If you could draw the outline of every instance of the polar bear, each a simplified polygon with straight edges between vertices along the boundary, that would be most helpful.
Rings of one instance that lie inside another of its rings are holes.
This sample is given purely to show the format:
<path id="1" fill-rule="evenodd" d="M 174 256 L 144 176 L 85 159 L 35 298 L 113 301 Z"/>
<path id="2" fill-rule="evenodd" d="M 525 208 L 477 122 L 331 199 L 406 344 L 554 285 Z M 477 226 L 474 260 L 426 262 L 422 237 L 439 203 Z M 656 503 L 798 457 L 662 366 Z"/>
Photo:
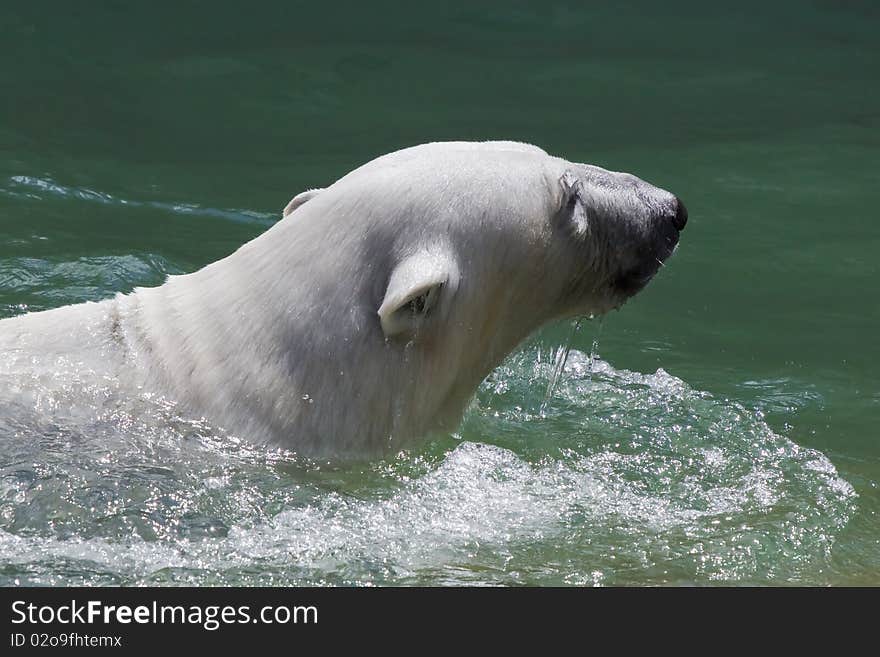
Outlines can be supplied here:
<path id="1" fill-rule="evenodd" d="M 678 198 L 631 175 L 567 161 L 528 144 L 496 141 L 431 143 L 400 150 L 366 163 L 325 188 L 309 190 L 294 197 L 277 224 L 230 255 L 191 274 L 171 276 L 163 285 L 104 300 L 0 320 L 0 360 L 8 370 L 31 367 L 37 353 L 44 369 L 55 359 L 80 362 L 96 377 L 124 382 L 133 395 L 149 391 L 173 399 L 184 413 L 205 418 L 241 438 L 320 458 L 367 458 L 392 453 L 433 432 L 454 430 L 480 381 L 527 336 L 549 321 L 587 314 L 598 315 L 617 307 L 645 286 L 676 247 L 688 214 Z"/>

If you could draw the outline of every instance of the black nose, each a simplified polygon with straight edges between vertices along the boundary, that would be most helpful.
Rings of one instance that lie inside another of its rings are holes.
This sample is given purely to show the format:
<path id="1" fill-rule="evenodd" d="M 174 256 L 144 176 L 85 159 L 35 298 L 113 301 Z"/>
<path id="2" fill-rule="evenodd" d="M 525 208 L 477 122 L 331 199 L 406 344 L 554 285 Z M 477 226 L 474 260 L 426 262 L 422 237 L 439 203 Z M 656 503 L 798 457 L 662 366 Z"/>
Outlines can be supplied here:
<path id="1" fill-rule="evenodd" d="M 673 224 L 678 231 L 683 230 L 688 220 L 688 213 L 685 206 L 680 199 L 676 199 L 676 211 L 675 215 L 672 219 Z"/>

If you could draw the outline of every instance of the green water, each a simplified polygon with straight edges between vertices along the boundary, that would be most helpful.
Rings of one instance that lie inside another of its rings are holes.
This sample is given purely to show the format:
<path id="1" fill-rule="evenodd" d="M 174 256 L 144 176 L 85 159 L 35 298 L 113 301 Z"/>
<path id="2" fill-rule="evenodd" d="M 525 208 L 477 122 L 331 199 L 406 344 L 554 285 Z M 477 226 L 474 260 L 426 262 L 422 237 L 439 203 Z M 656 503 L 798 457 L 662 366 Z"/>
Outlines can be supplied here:
<path id="1" fill-rule="evenodd" d="M 119 4 L 34 3 L 0 13 L 0 317 L 106 296 L 217 260 L 270 226 L 292 194 L 326 184 L 379 153 L 430 140 L 507 138 L 531 142 L 568 159 L 629 171 L 681 196 L 692 217 L 677 254 L 644 293 L 604 320 L 596 374 L 584 370 L 594 333 L 588 325 L 577 334 L 566 380 L 544 418 L 536 417 L 550 374 L 549 352 L 567 337 L 568 326 L 549 327 L 486 382 L 459 433 L 388 462 L 344 470 L 308 467 L 288 455 L 270 457 L 232 448 L 207 427 L 178 427 L 157 438 L 149 421 L 122 437 L 119 428 L 59 429 L 62 443 L 10 414 L 0 419 L 0 577 L 4 583 L 499 583 L 550 584 L 733 583 L 880 584 L 880 397 L 877 191 L 880 187 L 880 13 L 871 2 L 751 3 L 720 7 L 699 3 L 527 3 L 510 1 L 399 9 L 392 3 L 272 3 L 244 9 L 223 3 Z M 111 467 L 98 459 L 101 439 L 121 447 Z"/>

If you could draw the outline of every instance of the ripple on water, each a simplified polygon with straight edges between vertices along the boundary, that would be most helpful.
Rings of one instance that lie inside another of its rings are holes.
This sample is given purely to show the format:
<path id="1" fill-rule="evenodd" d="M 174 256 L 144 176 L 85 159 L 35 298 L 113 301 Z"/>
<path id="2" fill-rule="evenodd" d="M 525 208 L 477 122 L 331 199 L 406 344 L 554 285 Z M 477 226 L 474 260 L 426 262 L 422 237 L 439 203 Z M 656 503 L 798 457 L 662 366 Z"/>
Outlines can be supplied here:
<path id="1" fill-rule="evenodd" d="M 93 415 L 46 418 L 27 408 L 0 408 L 0 583 L 377 584 L 573 584 L 826 582 L 830 548 L 854 509 L 854 491 L 822 453 L 801 447 L 770 429 L 758 412 L 696 390 L 664 371 L 639 375 L 597 360 L 589 374 L 589 356 L 572 350 L 567 372 L 544 416 L 537 412 L 552 367 L 527 350 L 512 357 L 483 384 L 459 434 L 380 463 L 343 467 L 319 466 L 284 452 L 255 449 L 203 423 L 178 418 L 173 404 L 151 398 L 138 410 L 103 404 Z M 48 395 L 82 394 L 82 387 L 43 391 Z"/>
<path id="2" fill-rule="evenodd" d="M 16 299 L 19 303 L 0 306 L 0 317 L 47 309 L 78 302 L 99 300 L 112 296 L 107 290 L 129 291 L 136 285 L 160 285 L 169 274 L 181 273 L 177 267 L 161 256 L 146 253 L 105 256 L 80 257 L 73 260 L 29 258 L 7 258 L 0 261 L 0 301 L 5 297 Z"/>
<path id="3" fill-rule="evenodd" d="M 173 214 L 196 216 L 212 219 L 218 219 L 240 223 L 270 226 L 278 220 L 278 214 L 241 209 L 213 208 L 191 203 L 129 199 L 118 197 L 102 191 L 81 187 L 64 185 L 48 177 L 41 177 L 22 175 L 14 175 L 0 183 L 0 195 L 26 200 L 39 201 L 50 199 L 101 204 L 123 208 L 149 208 Z"/>

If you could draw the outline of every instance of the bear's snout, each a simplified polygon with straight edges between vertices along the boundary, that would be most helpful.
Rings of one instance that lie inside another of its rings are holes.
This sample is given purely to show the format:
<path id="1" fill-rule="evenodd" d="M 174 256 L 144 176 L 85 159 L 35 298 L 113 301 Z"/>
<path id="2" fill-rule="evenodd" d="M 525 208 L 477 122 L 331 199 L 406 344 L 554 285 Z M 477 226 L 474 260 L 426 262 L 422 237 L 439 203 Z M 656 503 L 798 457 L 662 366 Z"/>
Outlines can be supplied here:
<path id="1" fill-rule="evenodd" d="M 686 207 L 682 201 L 678 198 L 676 198 L 675 207 L 675 214 L 671 218 L 673 224 L 679 232 L 685 228 L 688 218 L 688 212 Z"/>

